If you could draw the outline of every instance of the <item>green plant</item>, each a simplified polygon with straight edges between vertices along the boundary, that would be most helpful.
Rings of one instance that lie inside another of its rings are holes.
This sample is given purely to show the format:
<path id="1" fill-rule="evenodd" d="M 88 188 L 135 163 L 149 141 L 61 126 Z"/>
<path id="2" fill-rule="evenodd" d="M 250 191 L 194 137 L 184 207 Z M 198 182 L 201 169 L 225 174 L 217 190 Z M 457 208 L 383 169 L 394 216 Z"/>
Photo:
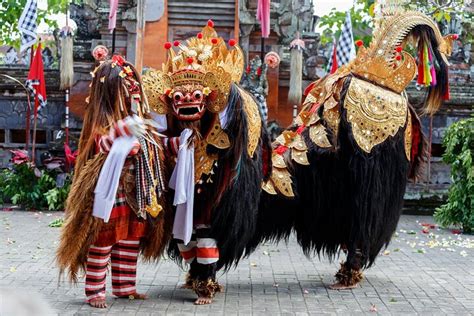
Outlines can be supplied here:
<path id="1" fill-rule="evenodd" d="M 65 205 L 65 202 L 67 198 L 70 188 L 70 181 L 68 180 L 63 187 L 56 187 L 52 189 L 45 193 L 45 196 L 49 210 L 63 210 Z"/>
<path id="2" fill-rule="evenodd" d="M 38 209 L 47 208 L 50 210 L 62 210 L 70 188 L 70 175 L 66 176 L 64 183 L 61 187 L 57 187 L 56 179 L 59 172 L 52 170 L 40 170 L 29 163 L 23 163 L 19 164 L 15 164 L 12 169 L 4 169 L 0 174 L 0 198 L 2 202 L 9 201 L 14 204 L 21 205 L 26 208 Z"/>
<path id="3" fill-rule="evenodd" d="M 451 166 L 451 174 L 453 182 L 449 190 L 447 203 L 438 208 L 435 213 L 435 220 L 443 226 L 460 225 L 465 233 L 472 233 L 474 230 L 474 118 L 470 118 L 455 123 L 449 127 L 443 140 L 443 144 L 446 149 L 442 160 Z"/>
<path id="4" fill-rule="evenodd" d="M 63 223 L 64 225 L 64 220 L 63 218 L 59 218 L 54 220 L 47 225 L 50 227 L 62 227 Z"/>

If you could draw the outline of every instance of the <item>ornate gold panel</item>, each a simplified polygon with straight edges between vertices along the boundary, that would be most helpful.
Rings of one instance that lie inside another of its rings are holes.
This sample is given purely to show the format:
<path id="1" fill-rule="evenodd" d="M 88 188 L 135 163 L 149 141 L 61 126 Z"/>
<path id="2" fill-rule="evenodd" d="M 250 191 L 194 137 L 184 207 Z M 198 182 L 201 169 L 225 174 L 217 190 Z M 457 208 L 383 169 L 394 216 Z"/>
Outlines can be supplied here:
<path id="1" fill-rule="evenodd" d="M 351 124 L 353 134 L 354 138 L 361 149 L 369 154 L 373 147 L 385 141 L 389 136 L 393 136 L 397 133 L 399 129 L 405 125 L 407 114 L 407 99 L 401 95 L 356 78 L 352 78 L 344 104 L 347 111 L 347 119 Z"/>

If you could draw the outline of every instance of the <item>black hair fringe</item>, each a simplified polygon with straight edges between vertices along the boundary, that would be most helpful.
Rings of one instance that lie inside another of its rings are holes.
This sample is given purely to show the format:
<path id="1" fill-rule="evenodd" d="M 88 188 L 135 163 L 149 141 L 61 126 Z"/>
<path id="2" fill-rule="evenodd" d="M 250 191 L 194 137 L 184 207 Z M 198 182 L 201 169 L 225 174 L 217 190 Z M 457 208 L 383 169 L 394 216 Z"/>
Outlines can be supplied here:
<path id="1" fill-rule="evenodd" d="M 249 241 L 255 233 L 259 203 L 262 189 L 261 184 L 264 177 L 263 170 L 263 151 L 271 152 L 269 138 L 262 122 L 259 144 L 252 159 L 247 153 L 248 135 L 248 122 L 244 111 L 241 97 L 237 85 L 232 85 L 227 111 L 230 119 L 225 130 L 231 139 L 231 145 L 219 159 L 219 166 L 217 179 L 221 178 L 229 167 L 232 171 L 231 181 L 227 183 L 221 199 L 212 212 L 211 236 L 217 240 L 220 258 L 217 265 L 218 269 L 228 270 L 232 265 L 237 264 L 242 256 Z"/>

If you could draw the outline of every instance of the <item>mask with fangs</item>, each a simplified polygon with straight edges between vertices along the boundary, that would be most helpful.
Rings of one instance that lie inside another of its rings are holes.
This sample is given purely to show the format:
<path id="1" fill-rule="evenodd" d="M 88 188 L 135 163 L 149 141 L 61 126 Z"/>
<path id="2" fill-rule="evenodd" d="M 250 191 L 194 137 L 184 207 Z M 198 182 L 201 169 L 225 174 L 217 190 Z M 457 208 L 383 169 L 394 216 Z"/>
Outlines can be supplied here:
<path id="1" fill-rule="evenodd" d="M 170 95 L 173 113 L 179 120 L 186 121 L 195 121 L 201 119 L 204 114 L 206 110 L 206 106 L 207 98 L 203 92 L 204 87 L 199 84 L 189 84 L 187 85 L 179 86 L 175 88 L 174 92 Z"/>

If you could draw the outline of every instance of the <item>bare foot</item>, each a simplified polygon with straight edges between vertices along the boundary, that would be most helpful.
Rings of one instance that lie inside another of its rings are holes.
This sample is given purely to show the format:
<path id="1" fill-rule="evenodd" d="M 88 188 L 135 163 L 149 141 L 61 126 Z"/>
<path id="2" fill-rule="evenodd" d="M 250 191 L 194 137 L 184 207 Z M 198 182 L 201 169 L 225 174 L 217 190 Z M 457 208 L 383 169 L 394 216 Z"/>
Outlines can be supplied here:
<path id="1" fill-rule="evenodd" d="M 212 298 L 208 297 L 198 297 L 198 299 L 193 303 L 196 305 L 204 305 L 211 304 L 212 302 Z"/>
<path id="2" fill-rule="evenodd" d="M 87 303 L 91 304 L 89 305 L 95 308 L 107 308 L 106 299 L 104 298 L 95 298 L 93 299 L 92 299 Z"/>
<path id="3" fill-rule="evenodd" d="M 145 294 L 141 294 L 136 292 L 132 294 L 123 296 L 118 296 L 118 298 L 127 298 L 131 300 L 137 299 L 138 300 L 144 300 L 148 299 L 148 296 Z"/>
<path id="4" fill-rule="evenodd" d="M 335 283 L 329 286 L 330 289 L 335 290 L 344 290 L 353 289 L 358 287 L 358 283 L 350 285 L 345 285 L 338 282 L 339 283 Z"/>

